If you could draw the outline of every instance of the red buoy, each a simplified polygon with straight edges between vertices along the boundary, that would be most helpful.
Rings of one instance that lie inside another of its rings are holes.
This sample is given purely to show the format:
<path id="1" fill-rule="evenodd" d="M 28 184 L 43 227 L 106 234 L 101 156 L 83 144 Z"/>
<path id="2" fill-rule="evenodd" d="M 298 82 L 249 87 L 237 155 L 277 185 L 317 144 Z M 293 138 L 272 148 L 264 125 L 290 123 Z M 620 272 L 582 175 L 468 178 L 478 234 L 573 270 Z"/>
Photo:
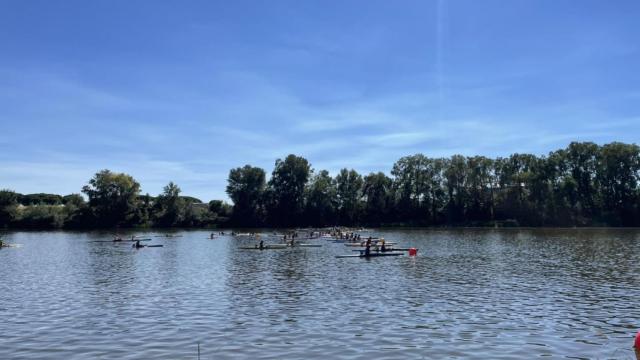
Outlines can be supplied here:
<path id="1" fill-rule="evenodd" d="M 634 348 L 637 348 L 635 349 L 640 350 L 640 329 L 636 335 L 634 344 Z"/>
<path id="2" fill-rule="evenodd" d="M 416 256 L 417 254 L 417 249 L 415 248 L 410 248 L 409 251 L 409 256 Z"/>

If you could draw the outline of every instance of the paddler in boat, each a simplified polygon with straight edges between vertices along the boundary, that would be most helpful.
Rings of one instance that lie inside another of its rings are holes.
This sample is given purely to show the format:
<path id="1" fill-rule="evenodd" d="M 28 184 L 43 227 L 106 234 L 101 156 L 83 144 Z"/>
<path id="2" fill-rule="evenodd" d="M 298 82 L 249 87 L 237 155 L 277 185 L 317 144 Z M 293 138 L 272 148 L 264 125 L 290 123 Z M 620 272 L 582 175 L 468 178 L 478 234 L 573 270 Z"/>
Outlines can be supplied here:
<path id="1" fill-rule="evenodd" d="M 214 233 L 211 233 L 210 235 L 210 239 L 214 239 Z"/>
<path id="2" fill-rule="evenodd" d="M 261 249 L 259 250 L 263 250 L 265 248 L 264 246 L 264 242 L 262 238 L 261 240 L 259 233 L 257 236 L 256 234 L 256 239 L 259 239 L 260 240 L 258 244 L 257 243 L 256 248 Z"/>
<path id="3" fill-rule="evenodd" d="M 385 242 L 384 238 L 381 238 L 379 242 L 380 246 L 380 250 L 381 252 L 385 252 L 386 251 Z"/>
<path id="4" fill-rule="evenodd" d="M 134 247 L 137 249 L 141 248 L 144 246 L 140 244 L 140 240 L 136 240 L 133 246 Z"/>
<path id="5" fill-rule="evenodd" d="M 370 255 L 371 243 L 371 239 L 369 238 L 366 243 L 365 251 L 364 252 L 364 256 L 368 256 Z"/>

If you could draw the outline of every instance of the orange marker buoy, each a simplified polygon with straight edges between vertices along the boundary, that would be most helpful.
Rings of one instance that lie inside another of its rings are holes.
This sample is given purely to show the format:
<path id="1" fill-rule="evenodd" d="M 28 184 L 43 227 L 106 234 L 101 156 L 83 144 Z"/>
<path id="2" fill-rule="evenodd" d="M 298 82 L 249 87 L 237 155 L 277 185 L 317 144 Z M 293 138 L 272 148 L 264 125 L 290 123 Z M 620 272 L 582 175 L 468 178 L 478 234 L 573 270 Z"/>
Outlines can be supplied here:
<path id="1" fill-rule="evenodd" d="M 409 256 L 416 256 L 417 254 L 417 249 L 415 248 L 410 248 L 409 251 Z"/>

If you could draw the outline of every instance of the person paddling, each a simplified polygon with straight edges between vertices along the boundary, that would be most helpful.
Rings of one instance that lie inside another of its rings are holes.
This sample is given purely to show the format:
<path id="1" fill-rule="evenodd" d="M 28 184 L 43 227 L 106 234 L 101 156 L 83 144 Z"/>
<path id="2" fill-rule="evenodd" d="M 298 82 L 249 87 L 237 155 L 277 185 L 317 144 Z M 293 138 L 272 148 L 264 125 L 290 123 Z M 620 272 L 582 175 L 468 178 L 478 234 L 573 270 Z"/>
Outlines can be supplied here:
<path id="1" fill-rule="evenodd" d="M 141 248 L 144 246 L 140 244 L 140 240 L 136 240 L 134 244 L 134 247 L 137 249 Z"/>
<path id="2" fill-rule="evenodd" d="M 383 253 L 384 252 L 386 251 L 385 242 L 384 238 L 381 238 L 380 243 L 381 244 L 380 249 Z"/>
<path id="3" fill-rule="evenodd" d="M 364 255 L 367 256 L 371 255 L 370 254 L 371 243 L 371 239 L 370 238 L 368 239 L 367 240 Z"/>

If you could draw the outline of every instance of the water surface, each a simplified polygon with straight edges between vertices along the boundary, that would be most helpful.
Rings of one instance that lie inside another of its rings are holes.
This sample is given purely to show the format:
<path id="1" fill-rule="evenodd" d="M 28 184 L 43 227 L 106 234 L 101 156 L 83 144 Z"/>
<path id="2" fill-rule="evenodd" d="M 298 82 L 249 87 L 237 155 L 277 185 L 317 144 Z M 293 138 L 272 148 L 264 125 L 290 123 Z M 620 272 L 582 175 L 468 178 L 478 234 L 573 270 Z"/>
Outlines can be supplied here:
<path id="1" fill-rule="evenodd" d="M 633 359 L 632 339 L 640 324 L 640 229 L 492 230 L 459 230 L 380 230 L 373 232 L 402 245 L 420 247 L 419 256 L 366 259 L 335 259 L 335 255 L 349 253 L 351 248 L 317 239 L 324 247 L 261 251 L 236 249 L 252 242 L 224 236 L 210 241 L 207 231 L 182 232 L 180 238 L 155 238 L 150 243 L 165 245 L 161 248 L 134 250 L 127 244 L 94 241 L 111 239 L 108 233 L 40 232 L 21 232 L 5 234 L 6 242 L 22 244 L 21 248 L 0 249 L 0 359 L 196 359 L 198 343 L 202 359 L 250 358 L 359 359 L 485 358 L 498 359 L 545 357 L 554 358 L 596 358 Z"/>

